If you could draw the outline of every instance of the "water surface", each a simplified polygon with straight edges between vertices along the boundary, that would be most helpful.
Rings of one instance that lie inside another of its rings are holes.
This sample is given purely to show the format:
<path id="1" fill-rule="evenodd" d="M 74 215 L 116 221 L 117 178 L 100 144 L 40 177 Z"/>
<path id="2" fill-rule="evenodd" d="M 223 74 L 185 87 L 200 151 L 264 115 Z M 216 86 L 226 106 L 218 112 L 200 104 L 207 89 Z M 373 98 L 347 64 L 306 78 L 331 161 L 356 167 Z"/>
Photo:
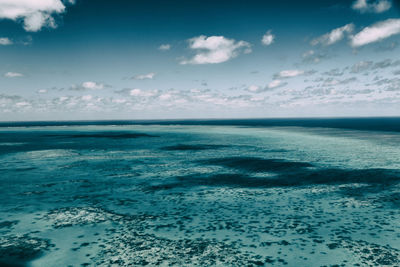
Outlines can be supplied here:
<path id="1" fill-rule="evenodd" d="M 293 125 L 290 121 L 283 125 L 262 125 L 258 123 L 212 123 L 201 125 L 197 122 L 169 125 L 165 123 L 143 125 L 128 123 L 101 123 L 104 125 L 86 125 L 82 122 L 65 125 L 43 124 L 5 124 L 0 129 L 0 264 L 10 266 L 99 266 L 157 265 L 284 266 L 398 266 L 400 262 L 400 190 L 400 132 L 396 130 L 396 123 L 380 127 L 375 122 L 368 122 L 369 127 L 345 127 L 335 123 L 324 125 Z M 353 125 L 367 125 L 364 120 Z"/>

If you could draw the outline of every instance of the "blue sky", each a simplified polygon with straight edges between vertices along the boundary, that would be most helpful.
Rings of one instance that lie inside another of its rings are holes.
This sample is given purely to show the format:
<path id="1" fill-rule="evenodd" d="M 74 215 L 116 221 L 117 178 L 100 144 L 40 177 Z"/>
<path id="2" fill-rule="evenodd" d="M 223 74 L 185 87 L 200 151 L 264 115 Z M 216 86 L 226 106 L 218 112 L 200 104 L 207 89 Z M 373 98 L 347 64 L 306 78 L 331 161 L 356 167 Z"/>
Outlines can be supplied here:
<path id="1" fill-rule="evenodd" d="M 179 118 L 309 117 L 334 116 L 400 116 L 400 11 L 398 1 L 383 0 L 323 1 L 223 1 L 177 1 L 67 0 L 0 0 L 0 120 L 160 119 Z"/>

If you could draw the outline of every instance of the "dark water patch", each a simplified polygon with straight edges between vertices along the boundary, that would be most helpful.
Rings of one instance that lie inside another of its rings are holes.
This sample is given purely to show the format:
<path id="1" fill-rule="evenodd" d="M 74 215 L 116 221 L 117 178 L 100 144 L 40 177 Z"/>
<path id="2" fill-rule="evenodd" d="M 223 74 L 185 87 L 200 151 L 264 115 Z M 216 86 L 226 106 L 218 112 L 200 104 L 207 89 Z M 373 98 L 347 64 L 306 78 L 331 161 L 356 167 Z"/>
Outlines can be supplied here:
<path id="1" fill-rule="evenodd" d="M 43 239 L 26 235 L 19 236 L 12 235 L 8 236 L 4 236 L 0 238 L 0 266 L 27 266 L 28 262 L 40 257 L 45 251 L 49 250 L 52 246 L 48 239 Z"/>
<path id="2" fill-rule="evenodd" d="M 200 163 L 211 165 L 215 165 L 227 167 L 245 171 L 254 172 L 286 172 L 290 171 L 309 167 L 313 167 L 313 165 L 309 163 L 305 162 L 294 162 L 278 159 L 268 159 L 252 157 L 230 157 L 228 158 L 221 158 L 209 159 L 200 161 Z"/>
<path id="3" fill-rule="evenodd" d="M 267 150 L 264 152 L 273 153 L 284 153 L 289 152 L 292 150 L 282 149 L 269 149 L 271 150 Z"/>
<path id="4" fill-rule="evenodd" d="M 370 169 L 353 169 L 347 170 L 339 169 L 335 169 L 327 169 L 304 171 L 304 170 L 298 173 L 289 173 L 282 175 L 282 179 L 287 180 L 288 185 L 293 184 L 293 185 L 302 184 L 340 184 L 357 183 L 376 184 L 389 185 L 400 181 L 400 171 L 396 170 L 374 168 Z"/>
<path id="5" fill-rule="evenodd" d="M 13 227 L 15 225 L 19 223 L 19 221 L 18 220 L 15 220 L 11 221 L 1 221 L 0 224 L 0 229 L 5 229 L 3 228 L 9 229 Z"/>
<path id="6" fill-rule="evenodd" d="M 380 196 L 373 200 L 372 202 L 376 204 L 385 204 L 391 208 L 398 209 L 400 208 L 400 193 L 396 192 L 395 193 L 391 193 L 386 195 Z"/>
<path id="7" fill-rule="evenodd" d="M 131 133 L 111 132 L 102 132 L 98 133 L 91 133 L 71 134 L 55 134 L 45 135 L 45 137 L 49 137 L 70 138 L 101 138 L 120 139 L 128 139 L 146 137 L 160 137 L 158 136 L 152 135 L 144 133 Z"/>
<path id="8" fill-rule="evenodd" d="M 150 186 L 146 187 L 146 191 L 153 191 L 166 190 L 183 187 L 208 186 L 217 186 L 240 187 L 258 187 L 263 186 L 264 183 L 258 179 L 247 175 L 239 174 L 216 174 L 214 175 L 192 175 L 177 177 L 174 182 Z"/>
<path id="9" fill-rule="evenodd" d="M 26 167 L 24 168 L 16 168 L 12 169 L 8 168 L 4 169 L 0 169 L 0 172 L 20 172 L 31 171 L 37 169 L 36 167 Z"/>
<path id="10" fill-rule="evenodd" d="M 224 145 L 218 145 L 200 144 L 191 145 L 185 144 L 176 144 L 178 145 L 168 146 L 162 147 L 161 150 L 172 151 L 190 151 L 209 150 L 218 149 L 228 147 Z"/>
<path id="11" fill-rule="evenodd" d="M 245 174 L 212 174 L 214 175 L 198 174 L 178 177 L 168 183 L 150 186 L 145 189 L 149 191 L 168 190 L 176 188 L 187 188 L 199 186 L 232 187 L 255 188 L 286 187 L 308 186 L 312 185 L 335 184 L 345 184 L 362 183 L 375 185 L 366 189 L 376 190 L 378 184 L 380 191 L 384 190 L 392 184 L 400 182 L 400 172 L 396 170 L 378 169 L 351 170 L 333 169 L 311 170 L 303 169 L 303 170 L 284 173 L 283 171 L 276 175 L 265 177 L 256 177 Z M 361 195 L 367 192 L 362 187 L 352 191 Z"/>

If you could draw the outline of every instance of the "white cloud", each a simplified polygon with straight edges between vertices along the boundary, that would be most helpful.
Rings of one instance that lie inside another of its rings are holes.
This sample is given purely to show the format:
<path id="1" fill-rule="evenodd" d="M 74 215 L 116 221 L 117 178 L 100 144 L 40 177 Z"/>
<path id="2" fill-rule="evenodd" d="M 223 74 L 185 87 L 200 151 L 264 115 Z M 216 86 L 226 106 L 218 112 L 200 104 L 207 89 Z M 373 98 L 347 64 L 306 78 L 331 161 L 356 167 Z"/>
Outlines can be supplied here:
<path id="1" fill-rule="evenodd" d="M 380 0 L 372 2 L 373 1 L 367 0 L 357 0 L 353 3 L 352 7 L 353 9 L 361 12 L 362 13 L 368 12 L 373 13 L 382 13 L 390 9 L 392 5 L 391 1 L 387 0 Z"/>
<path id="2" fill-rule="evenodd" d="M 35 32 L 40 30 L 44 27 L 56 28 L 57 26 L 55 22 L 54 15 L 57 14 L 61 14 L 65 12 L 65 6 L 62 0 L 0 0 L 0 19 L 8 19 L 16 21 L 22 20 L 24 24 L 24 29 L 27 31 Z M 69 1 L 70 5 L 75 1 Z"/>
<path id="3" fill-rule="evenodd" d="M 22 77 L 23 75 L 24 74 L 13 72 L 8 72 L 3 75 L 8 78 Z"/>
<path id="4" fill-rule="evenodd" d="M 189 39 L 189 47 L 198 52 L 192 59 L 188 60 L 184 60 L 179 63 L 184 64 L 215 64 L 225 62 L 231 59 L 237 57 L 241 53 L 251 53 L 251 46 L 248 42 L 242 41 L 236 41 L 233 39 L 229 39 L 222 36 L 212 36 L 208 37 L 203 35 Z"/>
<path id="5" fill-rule="evenodd" d="M 259 86 L 255 85 L 250 85 L 249 87 L 248 85 L 247 91 L 255 93 L 253 92 L 258 92 L 263 89 Z"/>
<path id="6" fill-rule="evenodd" d="M 28 102 L 26 101 L 22 101 L 24 102 L 18 102 L 14 105 L 19 108 L 22 107 L 27 107 L 32 105 Z"/>
<path id="7" fill-rule="evenodd" d="M 82 87 L 85 89 L 96 90 L 104 89 L 104 84 L 91 81 L 87 81 L 82 83 Z"/>
<path id="8" fill-rule="evenodd" d="M 133 89 L 129 91 L 129 95 L 131 96 L 140 97 L 151 97 L 156 95 L 156 92 L 152 91 L 144 91 L 140 89 L 136 89 L 138 88 L 134 89 Z"/>
<path id="9" fill-rule="evenodd" d="M 263 36 L 261 41 L 263 45 L 267 46 L 271 45 L 274 41 L 275 37 L 271 32 L 271 30 L 270 30 L 266 32 Z"/>
<path id="10" fill-rule="evenodd" d="M 158 49 L 162 51 L 166 51 L 171 49 L 171 45 L 169 44 L 164 44 L 160 45 Z"/>
<path id="11" fill-rule="evenodd" d="M 0 45 L 11 45 L 13 44 L 12 40 L 11 40 L 8 38 L 0 38 Z"/>
<path id="12" fill-rule="evenodd" d="M 345 34 L 349 34 L 353 32 L 355 26 L 351 23 L 341 27 L 337 28 L 328 33 L 325 34 L 311 41 L 311 45 L 315 46 L 316 45 L 321 45 L 328 46 L 337 43 L 337 42 L 342 40 L 345 36 Z"/>
<path id="13" fill-rule="evenodd" d="M 282 81 L 280 80 L 274 80 L 270 82 L 267 87 L 270 89 L 276 88 L 280 86 L 282 83 Z"/>
<path id="14" fill-rule="evenodd" d="M 132 78 L 132 79 L 137 80 L 153 79 L 155 77 L 156 73 L 152 73 L 154 72 L 146 74 L 141 75 L 137 75 L 133 77 Z"/>
<path id="15" fill-rule="evenodd" d="M 354 47 L 358 47 L 362 46 L 379 41 L 400 33 L 400 19 L 387 19 L 389 20 L 382 21 L 365 28 L 351 38 L 351 45 Z"/>
<path id="16" fill-rule="evenodd" d="M 273 76 L 277 79 L 280 78 L 290 78 L 298 76 L 304 74 L 305 72 L 301 70 L 284 70 L 278 73 Z"/>
<path id="17" fill-rule="evenodd" d="M 39 94 L 44 94 L 48 92 L 46 89 L 41 89 L 37 91 Z"/>
<path id="18" fill-rule="evenodd" d="M 85 101 L 89 101 L 92 100 L 93 96 L 91 95 L 85 95 L 80 98 Z"/>
<path id="19" fill-rule="evenodd" d="M 268 91 L 269 89 L 273 89 L 287 85 L 288 84 L 281 81 L 282 80 L 275 79 L 274 80 L 270 82 L 267 86 L 263 87 L 255 85 L 251 85 L 246 88 L 245 90 L 252 93 L 259 93 Z"/>

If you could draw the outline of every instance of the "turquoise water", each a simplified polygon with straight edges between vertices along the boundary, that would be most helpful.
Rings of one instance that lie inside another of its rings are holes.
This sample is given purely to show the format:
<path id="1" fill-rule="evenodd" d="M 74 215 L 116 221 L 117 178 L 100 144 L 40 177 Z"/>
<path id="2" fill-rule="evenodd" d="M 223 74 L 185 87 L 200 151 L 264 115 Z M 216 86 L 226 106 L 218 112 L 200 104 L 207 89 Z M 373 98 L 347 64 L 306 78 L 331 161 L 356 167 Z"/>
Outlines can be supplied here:
<path id="1" fill-rule="evenodd" d="M 0 264 L 6 266 L 125 266 L 133 265 L 222 266 L 400 266 L 400 132 L 289 126 L 281 127 L 267 127 L 202 125 L 82 125 L 78 126 L 45 126 L 0 128 Z"/>

